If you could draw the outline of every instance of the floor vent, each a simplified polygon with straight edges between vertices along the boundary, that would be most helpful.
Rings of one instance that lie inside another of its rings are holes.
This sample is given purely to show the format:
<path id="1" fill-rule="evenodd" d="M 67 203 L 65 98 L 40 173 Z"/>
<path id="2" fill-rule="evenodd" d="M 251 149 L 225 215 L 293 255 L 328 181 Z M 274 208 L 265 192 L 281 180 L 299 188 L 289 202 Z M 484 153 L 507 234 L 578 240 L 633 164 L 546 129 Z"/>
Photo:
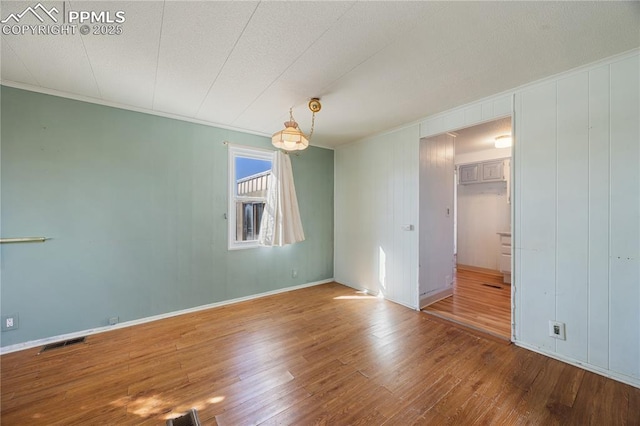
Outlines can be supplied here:
<path id="1" fill-rule="evenodd" d="M 482 283 L 483 286 L 485 286 L 494 288 L 499 289 L 503 289 L 503 287 L 499 285 L 487 283 Z"/>
<path id="2" fill-rule="evenodd" d="M 63 341 L 50 344 L 46 345 L 40 350 L 39 354 L 50 350 L 56 349 L 73 345 L 81 343 L 84 343 L 86 339 L 86 336 L 82 337 L 81 337 Z"/>
<path id="3" fill-rule="evenodd" d="M 191 409 L 191 410 L 182 416 L 172 419 L 166 420 L 166 426 L 200 426 L 201 424 L 198 418 L 197 412 L 195 409 Z"/>

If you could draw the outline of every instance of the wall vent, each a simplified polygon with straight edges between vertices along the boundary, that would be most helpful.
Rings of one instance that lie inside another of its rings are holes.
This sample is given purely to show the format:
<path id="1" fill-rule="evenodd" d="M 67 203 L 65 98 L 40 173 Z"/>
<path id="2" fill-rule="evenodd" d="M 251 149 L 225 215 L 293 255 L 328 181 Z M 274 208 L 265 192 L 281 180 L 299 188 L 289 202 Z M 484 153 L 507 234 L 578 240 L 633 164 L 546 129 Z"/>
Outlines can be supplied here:
<path id="1" fill-rule="evenodd" d="M 166 426 L 201 426 L 197 413 L 196 409 L 192 409 L 185 414 L 179 417 L 172 419 L 166 420 Z"/>
<path id="2" fill-rule="evenodd" d="M 69 346 L 75 344 L 84 343 L 86 339 L 86 336 L 81 337 L 67 340 L 46 345 L 40 350 L 38 354 L 51 350 Z"/>

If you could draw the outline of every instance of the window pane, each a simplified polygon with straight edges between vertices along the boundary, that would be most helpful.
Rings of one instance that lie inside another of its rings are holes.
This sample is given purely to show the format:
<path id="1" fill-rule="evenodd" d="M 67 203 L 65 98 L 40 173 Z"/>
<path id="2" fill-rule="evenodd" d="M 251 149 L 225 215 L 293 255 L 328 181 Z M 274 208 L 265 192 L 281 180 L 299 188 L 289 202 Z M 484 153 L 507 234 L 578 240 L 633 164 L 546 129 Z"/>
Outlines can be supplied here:
<path id="1" fill-rule="evenodd" d="M 271 161 L 258 159 L 239 156 L 235 156 L 235 177 L 236 181 L 242 180 L 257 175 L 267 172 L 271 170 Z"/>
<path id="2" fill-rule="evenodd" d="M 254 206 L 255 229 L 256 231 L 256 239 L 258 238 L 260 231 L 260 226 L 265 203 L 255 203 Z"/>
<path id="3" fill-rule="evenodd" d="M 254 228 L 253 205 L 250 203 L 244 203 L 244 207 L 243 212 L 244 214 L 243 219 L 243 241 L 250 240 L 255 240 L 254 233 Z"/>
<path id="4" fill-rule="evenodd" d="M 247 177 L 253 175 L 267 171 L 271 169 L 271 161 L 238 156 L 235 156 L 235 164 L 236 180 L 242 179 Z"/>
<path id="5" fill-rule="evenodd" d="M 268 183 L 268 179 L 271 169 L 271 161 L 263 160 L 237 156 L 235 159 L 236 185 L 235 192 L 237 196 L 254 197 L 265 197 Z"/>
<path id="6" fill-rule="evenodd" d="M 265 203 L 260 201 L 256 202 L 236 202 L 236 241 L 252 241 L 257 240 L 259 236 L 260 224 Z"/>

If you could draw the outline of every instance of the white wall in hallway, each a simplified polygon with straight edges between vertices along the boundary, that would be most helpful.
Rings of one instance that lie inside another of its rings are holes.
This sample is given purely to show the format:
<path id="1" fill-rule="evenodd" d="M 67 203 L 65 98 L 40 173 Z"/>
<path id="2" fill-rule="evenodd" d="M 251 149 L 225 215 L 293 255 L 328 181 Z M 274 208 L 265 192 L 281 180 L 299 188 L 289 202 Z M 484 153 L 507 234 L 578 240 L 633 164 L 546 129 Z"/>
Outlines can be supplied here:
<path id="1" fill-rule="evenodd" d="M 457 264 L 466 265 L 496 270 L 500 270 L 500 238 L 497 232 L 510 232 L 510 213 L 511 207 L 508 201 L 507 182 L 492 182 L 479 184 L 457 185 L 457 222 L 458 226 L 457 239 Z"/>

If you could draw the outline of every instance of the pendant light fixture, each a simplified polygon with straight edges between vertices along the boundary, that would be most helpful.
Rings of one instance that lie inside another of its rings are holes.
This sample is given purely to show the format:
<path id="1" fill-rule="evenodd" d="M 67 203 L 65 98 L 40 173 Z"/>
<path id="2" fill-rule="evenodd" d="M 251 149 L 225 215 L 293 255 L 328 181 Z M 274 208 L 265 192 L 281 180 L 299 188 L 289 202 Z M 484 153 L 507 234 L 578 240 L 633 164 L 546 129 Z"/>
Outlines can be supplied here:
<path id="1" fill-rule="evenodd" d="M 309 144 L 309 141 L 314 132 L 315 114 L 321 110 L 320 98 L 312 98 L 307 105 L 312 112 L 312 118 L 311 129 L 308 137 L 301 131 L 297 123 L 293 117 L 292 108 L 290 108 L 290 120 L 284 123 L 285 129 L 273 134 L 272 139 L 272 143 L 274 147 L 288 151 L 303 150 L 307 148 Z"/>

